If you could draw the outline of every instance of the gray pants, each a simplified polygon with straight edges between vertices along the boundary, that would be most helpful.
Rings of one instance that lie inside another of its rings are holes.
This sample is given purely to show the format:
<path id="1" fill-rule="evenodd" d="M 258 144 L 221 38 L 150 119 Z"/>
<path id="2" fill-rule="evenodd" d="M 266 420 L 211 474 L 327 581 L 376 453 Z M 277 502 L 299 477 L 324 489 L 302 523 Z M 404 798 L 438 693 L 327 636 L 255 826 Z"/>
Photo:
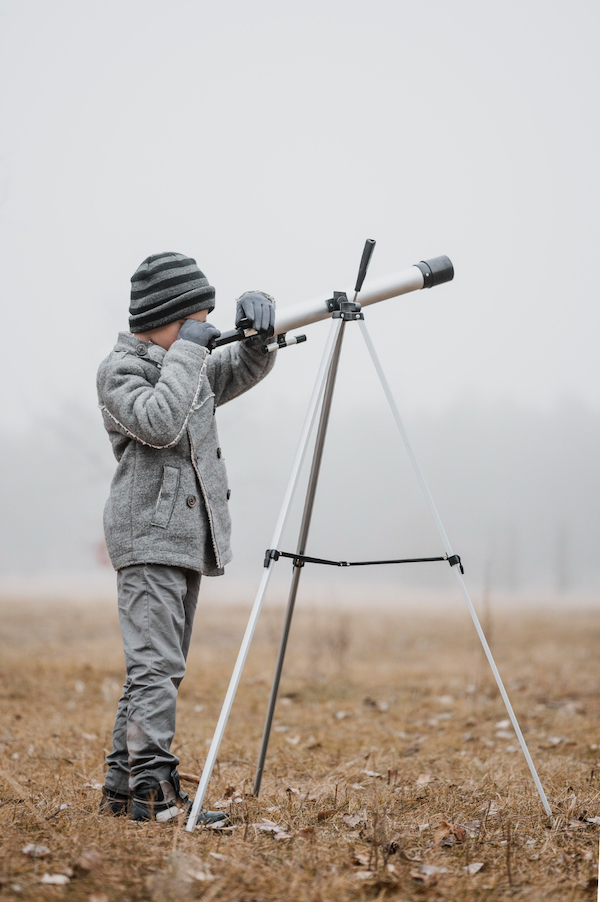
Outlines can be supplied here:
<path id="1" fill-rule="evenodd" d="M 107 757 L 108 770 L 105 781 L 107 789 L 125 794 L 150 779 L 159 781 L 169 779 L 171 772 L 180 762 L 169 750 L 175 732 L 177 691 L 184 675 L 200 584 L 200 574 L 192 570 L 156 564 L 128 566 L 119 571 L 117 579 L 119 615 L 124 647 L 127 677 L 118 705 L 113 734 L 113 749 Z"/>

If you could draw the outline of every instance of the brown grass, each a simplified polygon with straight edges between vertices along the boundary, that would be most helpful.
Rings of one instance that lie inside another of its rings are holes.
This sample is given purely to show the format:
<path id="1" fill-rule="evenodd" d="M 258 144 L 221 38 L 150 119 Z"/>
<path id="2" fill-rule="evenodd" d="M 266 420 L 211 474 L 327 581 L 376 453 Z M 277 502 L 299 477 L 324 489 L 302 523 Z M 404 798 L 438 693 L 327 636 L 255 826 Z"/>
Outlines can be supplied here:
<path id="1" fill-rule="evenodd" d="M 493 649 L 556 817 L 553 825 L 546 819 L 512 730 L 497 725 L 507 716 L 465 615 L 426 607 L 410 611 L 348 609 L 328 612 L 299 604 L 260 799 L 250 795 L 283 610 L 266 610 L 261 619 L 206 801 L 229 807 L 235 828 L 223 834 L 201 829 L 190 835 L 179 826 L 144 825 L 98 816 L 97 808 L 110 732 L 123 671 L 118 622 L 110 605 L 15 603 L 1 607 L 0 895 L 1 899 L 91 899 L 126 900 L 225 899 L 239 902 L 365 900 L 497 900 L 517 894 L 525 900 L 595 900 L 600 827 L 585 820 L 600 815 L 599 656 L 600 622 L 596 611 L 508 613 L 493 619 Z M 230 676 L 248 608 L 199 610 L 187 676 L 181 688 L 175 749 L 183 771 L 199 773 Z M 59 887 L 41 885 L 40 877 L 71 867 L 81 853 L 91 848 L 102 853 L 103 864 Z M 21 851 L 30 842 L 47 845 L 52 855 L 35 860 Z M 253 826 L 266 819 L 278 824 L 285 835 L 279 838 Z M 465 868 L 476 863 L 484 866 L 471 876 Z"/>

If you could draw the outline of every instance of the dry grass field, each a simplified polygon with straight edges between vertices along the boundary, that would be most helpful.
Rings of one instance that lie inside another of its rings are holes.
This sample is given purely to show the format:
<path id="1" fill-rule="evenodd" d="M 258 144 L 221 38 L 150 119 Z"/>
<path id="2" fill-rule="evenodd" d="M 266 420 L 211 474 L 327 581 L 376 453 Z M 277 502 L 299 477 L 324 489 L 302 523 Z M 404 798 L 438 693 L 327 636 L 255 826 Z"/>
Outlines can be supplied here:
<path id="1" fill-rule="evenodd" d="M 206 801 L 231 811 L 232 827 L 224 832 L 200 829 L 189 835 L 178 825 L 144 825 L 97 815 L 99 791 L 123 669 L 117 618 L 109 603 L 1 602 L 0 707 L 0 899 L 123 902 L 200 899 L 242 902 L 342 902 L 348 900 L 498 900 L 516 896 L 529 900 L 596 900 L 600 825 L 600 615 L 596 609 L 531 609 L 493 614 L 492 647 L 555 814 L 553 824 L 545 816 L 470 623 L 457 601 L 446 610 L 428 605 L 379 609 L 367 598 L 364 606 L 332 611 L 299 602 L 261 796 L 253 799 L 251 788 L 283 609 L 264 609 Z M 184 772 L 199 774 L 222 702 L 249 608 L 200 606 L 186 679 L 181 688 L 175 749 Z M 47 848 L 39 858 L 22 852 L 30 844 Z"/>

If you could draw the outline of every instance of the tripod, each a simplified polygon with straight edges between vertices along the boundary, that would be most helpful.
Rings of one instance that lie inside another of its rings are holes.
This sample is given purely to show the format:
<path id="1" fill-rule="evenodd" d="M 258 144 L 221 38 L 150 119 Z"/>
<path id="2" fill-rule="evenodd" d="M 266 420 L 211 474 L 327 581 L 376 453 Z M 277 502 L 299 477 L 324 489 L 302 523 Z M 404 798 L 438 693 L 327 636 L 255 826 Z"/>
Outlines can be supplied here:
<path id="1" fill-rule="evenodd" d="M 552 818 L 552 812 L 505 688 L 463 579 L 464 570 L 459 555 L 454 553 L 411 445 L 402 420 L 365 323 L 357 298 L 369 264 L 375 242 L 367 241 L 361 262 L 353 301 L 349 301 L 345 293 L 335 292 L 329 307 L 332 312 L 330 330 L 315 384 L 270 548 L 265 553 L 264 570 L 205 764 L 186 828 L 189 832 L 194 829 L 212 772 L 255 629 L 274 564 L 280 557 L 291 558 L 293 562 L 292 579 L 254 782 L 254 794 L 259 795 L 279 687 L 302 569 L 307 564 L 345 567 L 429 562 L 434 561 L 447 562 L 453 571 L 493 674 L 546 814 Z M 349 322 L 357 321 L 436 527 L 445 553 L 441 556 L 427 558 L 347 562 L 311 557 L 305 554 L 345 329 Z M 289 512 L 317 414 L 319 419 L 296 552 L 282 552 L 278 547 Z"/>

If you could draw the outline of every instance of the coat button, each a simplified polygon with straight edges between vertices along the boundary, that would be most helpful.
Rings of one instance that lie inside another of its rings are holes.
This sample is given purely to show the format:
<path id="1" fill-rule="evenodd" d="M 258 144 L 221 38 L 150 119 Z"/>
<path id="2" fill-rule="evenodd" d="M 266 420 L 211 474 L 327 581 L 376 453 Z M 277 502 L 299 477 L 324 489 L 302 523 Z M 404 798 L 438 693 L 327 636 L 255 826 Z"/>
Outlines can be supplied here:
<path id="1" fill-rule="evenodd" d="M 138 344 L 136 347 L 136 354 L 139 356 L 144 356 L 148 353 L 146 345 L 142 344 Z"/>
<path id="2" fill-rule="evenodd" d="M 195 495 L 189 495 L 186 500 L 187 505 L 191 508 L 195 506 L 197 502 L 197 499 Z"/>
<path id="3" fill-rule="evenodd" d="M 222 456 L 222 451 L 220 447 L 218 447 L 216 451 L 217 455 L 217 459 L 218 457 L 220 459 Z"/>
<path id="4" fill-rule="evenodd" d="M 228 489 L 227 491 L 227 495 L 226 495 L 228 502 L 231 496 L 231 489 Z"/>

